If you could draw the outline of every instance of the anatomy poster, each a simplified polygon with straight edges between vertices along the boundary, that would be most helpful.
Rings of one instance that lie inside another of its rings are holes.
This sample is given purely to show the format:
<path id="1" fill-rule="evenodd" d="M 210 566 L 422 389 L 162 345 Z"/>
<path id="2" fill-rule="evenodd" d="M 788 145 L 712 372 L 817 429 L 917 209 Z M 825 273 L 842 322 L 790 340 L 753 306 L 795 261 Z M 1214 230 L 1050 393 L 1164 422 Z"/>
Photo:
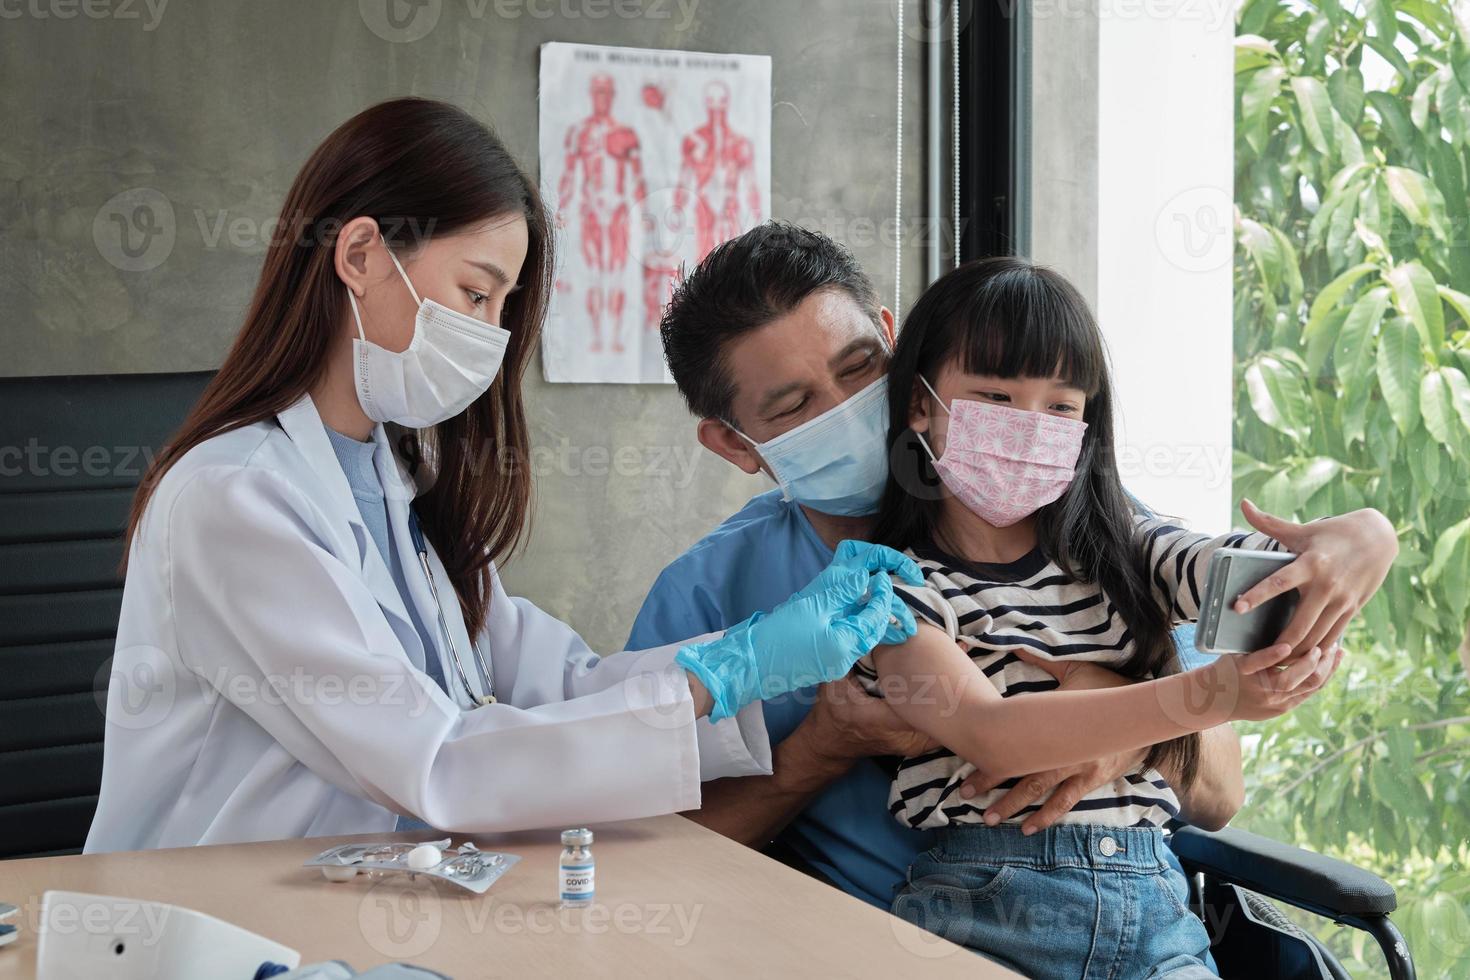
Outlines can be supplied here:
<path id="1" fill-rule="evenodd" d="M 770 58 L 549 42 L 541 47 L 539 145 L 542 190 L 557 227 L 557 271 L 550 313 L 542 341 L 546 380 L 554 382 L 669 382 L 658 333 L 659 320 L 681 266 L 693 267 L 713 246 L 765 221 L 770 211 Z"/>

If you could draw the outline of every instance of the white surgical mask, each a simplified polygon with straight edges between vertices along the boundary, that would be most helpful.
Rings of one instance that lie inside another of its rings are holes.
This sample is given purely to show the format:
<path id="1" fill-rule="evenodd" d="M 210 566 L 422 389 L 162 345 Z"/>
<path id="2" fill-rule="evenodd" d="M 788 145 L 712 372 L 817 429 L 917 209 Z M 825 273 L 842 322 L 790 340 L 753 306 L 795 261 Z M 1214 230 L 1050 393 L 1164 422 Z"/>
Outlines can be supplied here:
<path id="1" fill-rule="evenodd" d="M 354 372 L 359 403 L 367 416 L 377 422 L 392 422 L 412 428 L 428 428 L 460 413 L 488 389 L 499 372 L 511 332 L 419 296 L 391 248 L 387 252 L 418 305 L 413 337 L 406 351 L 392 352 L 366 339 L 354 293 L 347 291 L 359 335 L 354 341 Z"/>
<path id="2" fill-rule="evenodd" d="M 734 431 L 759 451 L 788 500 L 794 500 L 822 513 L 841 516 L 862 516 L 876 513 L 888 477 L 887 430 L 889 421 L 886 376 L 874 382 L 830 410 L 766 442 L 758 444 L 732 425 Z"/>

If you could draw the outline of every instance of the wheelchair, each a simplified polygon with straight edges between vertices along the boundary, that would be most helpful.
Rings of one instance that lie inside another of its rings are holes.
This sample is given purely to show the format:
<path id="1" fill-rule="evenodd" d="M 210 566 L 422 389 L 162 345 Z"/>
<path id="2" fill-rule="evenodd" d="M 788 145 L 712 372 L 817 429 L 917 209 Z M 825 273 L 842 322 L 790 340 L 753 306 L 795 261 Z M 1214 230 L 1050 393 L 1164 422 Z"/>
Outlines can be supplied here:
<path id="1" fill-rule="evenodd" d="M 1216 963 L 1223 978 L 1279 978 L 1283 980 L 1346 980 L 1351 975 L 1321 941 L 1289 920 L 1275 902 L 1323 916 L 1339 924 L 1366 931 L 1378 943 L 1392 980 L 1415 980 L 1415 967 L 1406 942 L 1389 917 L 1396 907 L 1396 891 L 1380 877 L 1348 863 L 1231 827 L 1214 833 L 1184 826 L 1173 833 L 1171 845 L 1190 881 L 1192 907 L 1206 925 Z"/>

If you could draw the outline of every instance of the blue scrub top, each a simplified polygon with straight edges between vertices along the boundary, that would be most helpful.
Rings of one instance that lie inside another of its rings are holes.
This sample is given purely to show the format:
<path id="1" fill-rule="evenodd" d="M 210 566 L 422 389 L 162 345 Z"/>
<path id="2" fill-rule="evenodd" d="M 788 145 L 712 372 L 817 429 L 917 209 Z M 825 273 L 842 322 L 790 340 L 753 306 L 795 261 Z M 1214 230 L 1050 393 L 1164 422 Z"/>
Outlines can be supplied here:
<path id="1" fill-rule="evenodd" d="M 661 572 L 636 619 L 627 648 L 641 650 L 736 625 L 757 611 L 769 611 L 811 581 L 832 561 L 833 551 L 822 541 L 798 504 L 783 500 L 779 489 L 758 495 Z M 845 775 L 831 784 L 783 831 L 780 840 L 846 892 L 887 911 L 914 858 L 932 844 L 932 832 L 914 830 L 898 823 L 886 809 L 892 775 L 873 760 L 861 760 Z M 764 703 L 764 719 L 773 745 L 785 739 L 803 719 L 816 697 L 816 688 L 806 688 Z"/>
<path id="2" fill-rule="evenodd" d="M 663 570 L 653 586 L 635 622 L 627 648 L 642 649 L 725 628 L 781 603 L 824 569 L 834 556 L 796 503 L 783 500 L 779 489 L 758 495 Z M 779 839 L 846 892 L 887 911 L 915 856 L 932 845 L 933 833 L 901 826 L 887 811 L 891 774 L 873 760 L 863 760 L 816 797 L 787 827 Z M 797 727 L 814 701 L 815 687 L 764 702 L 764 717 L 772 744 L 779 743 Z M 1193 650 L 1194 626 L 1177 628 L 1174 635 L 1186 669 L 1214 659 Z"/>

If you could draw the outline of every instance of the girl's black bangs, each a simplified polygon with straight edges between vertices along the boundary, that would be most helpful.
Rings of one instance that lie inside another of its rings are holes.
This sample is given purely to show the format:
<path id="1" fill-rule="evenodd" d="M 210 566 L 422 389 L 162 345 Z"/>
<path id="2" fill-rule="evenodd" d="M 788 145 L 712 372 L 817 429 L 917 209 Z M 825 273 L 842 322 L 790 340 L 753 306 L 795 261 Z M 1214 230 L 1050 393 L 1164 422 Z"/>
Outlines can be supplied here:
<path id="1" fill-rule="evenodd" d="M 1062 378 L 1091 397 L 1103 386 L 1106 368 L 1100 337 L 1088 311 L 1073 290 L 1059 290 L 1031 269 L 999 275 L 969 299 L 958 312 L 961 323 L 959 352 L 961 364 L 968 373 L 998 377 Z"/>

